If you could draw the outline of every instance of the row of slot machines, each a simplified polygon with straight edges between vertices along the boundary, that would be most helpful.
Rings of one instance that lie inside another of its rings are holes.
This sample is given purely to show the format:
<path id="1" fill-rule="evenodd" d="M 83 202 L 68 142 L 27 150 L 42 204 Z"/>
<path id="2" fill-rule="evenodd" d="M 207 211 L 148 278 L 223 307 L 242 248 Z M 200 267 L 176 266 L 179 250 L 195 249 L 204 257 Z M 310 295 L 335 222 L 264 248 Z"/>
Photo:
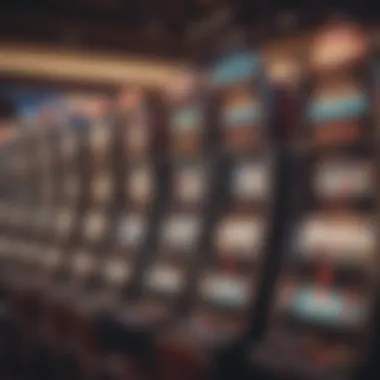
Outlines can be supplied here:
<path id="1" fill-rule="evenodd" d="M 299 163 L 295 171 L 299 175 L 298 190 L 294 185 L 292 222 L 287 230 L 288 236 L 284 244 L 284 258 L 277 282 L 268 329 L 263 342 L 250 351 L 250 364 L 261 369 L 264 373 L 268 371 L 294 378 L 316 379 L 321 378 L 337 379 L 367 376 L 375 379 L 375 367 L 369 368 L 370 344 L 378 333 L 376 322 L 378 289 L 377 222 L 378 192 L 377 188 L 378 170 L 378 157 L 376 123 L 376 68 L 373 60 L 361 57 L 345 63 L 344 56 L 340 63 L 328 65 L 322 71 L 312 66 L 305 87 L 306 99 L 303 103 L 297 140 L 293 146 L 294 157 Z"/>
<path id="2" fill-rule="evenodd" d="M 362 59 L 311 72 L 300 89 L 302 98 L 298 105 L 299 126 L 287 142 L 280 139 L 283 124 L 274 93 L 256 54 L 239 53 L 223 59 L 209 70 L 204 82 L 172 98 L 164 108 L 156 97 L 149 98 L 136 90 L 122 95 L 117 112 L 101 102 L 86 116 L 72 115 L 61 123 L 47 119 L 43 130 L 32 130 L 4 148 L 8 164 L 2 175 L 1 230 L 0 249 L 2 282 L 15 298 L 29 294 L 45 299 L 50 309 L 59 305 L 59 312 L 46 313 L 56 323 L 64 309 L 82 320 L 61 331 L 59 343 L 79 347 L 85 342 L 83 319 L 103 314 L 122 330 L 144 332 L 138 339 L 143 340 L 148 331 L 163 378 L 200 377 L 194 370 L 205 363 L 211 366 L 221 360 L 228 364 L 233 361 L 231 351 L 237 351 L 244 375 L 254 378 L 262 375 L 294 379 L 347 378 L 368 357 L 370 337 L 373 333 L 377 291 L 377 183 L 378 169 L 376 120 L 374 96 L 375 71 L 370 60 Z M 197 353 L 184 360 L 189 351 Z M 239 341 L 245 343 L 239 348 L 234 344 Z"/>

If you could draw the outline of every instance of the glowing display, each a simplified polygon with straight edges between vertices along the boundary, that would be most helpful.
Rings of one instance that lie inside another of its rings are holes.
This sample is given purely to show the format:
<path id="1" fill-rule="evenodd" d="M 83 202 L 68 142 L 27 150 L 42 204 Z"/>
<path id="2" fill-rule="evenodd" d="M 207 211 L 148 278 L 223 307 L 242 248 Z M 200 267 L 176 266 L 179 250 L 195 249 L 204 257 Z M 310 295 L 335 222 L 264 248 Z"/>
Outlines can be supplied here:
<path id="1" fill-rule="evenodd" d="M 111 138 L 111 130 L 106 126 L 102 124 L 97 125 L 96 123 L 93 128 L 90 135 L 92 148 L 96 151 L 101 150 L 109 146 Z"/>
<path id="2" fill-rule="evenodd" d="M 107 225 L 107 220 L 105 216 L 103 214 L 95 212 L 90 212 L 87 216 L 85 220 L 85 231 L 86 237 L 90 240 L 97 240 L 97 239 L 102 237 L 106 229 Z"/>
<path id="3" fill-rule="evenodd" d="M 157 264 L 150 268 L 146 276 L 146 280 L 148 287 L 149 287 L 163 293 L 178 293 L 182 289 L 183 283 L 183 272 L 176 268 L 169 265 L 161 264 Z"/>
<path id="4" fill-rule="evenodd" d="M 309 110 L 309 116 L 311 120 L 315 123 L 320 123 L 327 122 L 335 120 L 344 119 L 359 118 L 363 116 L 368 112 L 369 108 L 369 103 L 365 95 L 359 94 L 345 99 L 341 99 L 333 101 L 325 101 L 319 102 L 312 104 Z"/>
<path id="5" fill-rule="evenodd" d="M 203 198 L 203 196 L 205 193 L 205 172 L 203 168 L 199 165 L 190 166 L 184 167 L 176 171 L 175 176 L 176 193 L 181 200 L 185 202 L 194 202 L 198 201 Z"/>
<path id="6" fill-rule="evenodd" d="M 324 257 L 339 258 L 343 257 L 347 260 L 366 261 L 373 256 L 374 251 L 376 247 L 376 239 L 374 226 L 369 219 L 361 218 L 342 218 L 338 217 L 330 218 L 316 215 L 305 221 L 300 230 L 299 249 L 301 253 L 308 255 L 310 251 L 319 252 L 323 252 Z"/>
<path id="7" fill-rule="evenodd" d="M 249 281 L 243 278 L 231 275 L 214 273 L 212 274 L 205 275 L 200 285 L 200 292 L 205 299 L 222 306 L 234 308 L 241 308 L 247 304 L 251 296 L 251 287 Z"/>
<path id="8" fill-rule="evenodd" d="M 132 200 L 138 203 L 144 203 L 152 199 L 154 191 L 154 179 L 152 171 L 148 168 L 144 167 L 145 168 L 139 168 L 132 170 L 129 176 L 127 185 L 130 196 Z"/>
<path id="9" fill-rule="evenodd" d="M 130 265 L 124 260 L 120 258 L 110 259 L 106 261 L 104 268 L 104 275 L 107 281 L 112 284 L 119 285 L 125 284 L 131 278 L 132 274 L 132 269 Z"/>
<path id="10" fill-rule="evenodd" d="M 244 105 L 229 107 L 225 108 L 222 115 L 223 124 L 226 127 L 232 128 L 242 126 L 258 126 L 262 118 L 262 114 L 261 109 L 257 102 L 252 102 Z"/>
<path id="11" fill-rule="evenodd" d="M 313 68 L 320 70 L 330 69 L 331 68 L 354 62 L 365 54 L 368 47 L 368 43 L 367 34 L 356 25 L 345 23 L 345 25 L 336 25 L 330 26 L 317 35 L 311 48 L 310 60 Z"/>
<path id="12" fill-rule="evenodd" d="M 122 219 L 118 229 L 118 239 L 120 244 L 125 247 L 135 247 L 141 244 L 145 236 L 146 230 L 146 221 L 144 217 L 140 215 L 127 215 Z"/>
<path id="13" fill-rule="evenodd" d="M 257 54 L 249 53 L 238 53 L 217 63 L 212 69 L 210 73 L 210 80 L 212 84 L 217 85 L 227 85 L 231 84 L 235 82 L 242 81 L 254 76 L 258 72 L 260 60 Z"/>
<path id="14" fill-rule="evenodd" d="M 332 161 L 327 161 L 318 166 L 314 184 L 317 194 L 323 197 L 350 196 L 362 196 L 369 195 L 373 189 L 373 168 L 369 163 L 361 161 L 334 160 Z"/>
<path id="15" fill-rule="evenodd" d="M 177 249 L 182 249 L 186 250 L 192 248 L 194 244 L 196 244 L 200 231 L 200 222 L 198 217 L 191 215 L 176 215 L 169 218 L 164 227 L 164 239 L 168 244 Z"/>
<path id="16" fill-rule="evenodd" d="M 234 169 L 232 175 L 232 191 L 234 195 L 243 200 L 261 200 L 266 197 L 270 189 L 269 167 L 269 162 L 247 162 L 243 163 L 239 163 Z"/>
<path id="17" fill-rule="evenodd" d="M 341 325 L 357 326 L 362 324 L 365 320 L 366 316 L 366 306 L 362 299 L 358 298 L 351 298 L 343 292 L 334 289 L 330 289 L 309 287 L 305 287 L 295 291 L 291 303 L 291 311 L 300 318 L 323 324 L 338 326 Z"/>
<path id="18" fill-rule="evenodd" d="M 260 247 L 263 241 L 263 230 L 264 226 L 261 219 L 255 218 L 245 218 L 236 217 L 232 218 L 227 218 L 221 222 L 217 231 L 216 241 L 218 248 L 222 251 L 237 251 L 241 253 L 244 253 L 250 256 L 256 252 L 252 252 Z"/>
<path id="19" fill-rule="evenodd" d="M 171 125 L 174 130 L 185 131 L 191 130 L 200 129 L 203 123 L 203 114 L 200 109 L 195 107 L 186 108 L 175 111 L 172 116 Z"/>

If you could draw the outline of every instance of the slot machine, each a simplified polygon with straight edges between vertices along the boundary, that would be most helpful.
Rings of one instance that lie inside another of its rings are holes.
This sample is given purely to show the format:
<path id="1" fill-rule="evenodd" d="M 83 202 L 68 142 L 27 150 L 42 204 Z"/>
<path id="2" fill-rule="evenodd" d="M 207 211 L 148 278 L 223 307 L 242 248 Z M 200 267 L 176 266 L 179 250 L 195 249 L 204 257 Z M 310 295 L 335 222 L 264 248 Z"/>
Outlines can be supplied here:
<path id="1" fill-rule="evenodd" d="M 33 159 L 34 137 L 27 129 L 19 132 L 15 140 L 9 156 L 9 167 L 10 173 L 6 176 L 7 186 L 10 191 L 7 210 L 8 218 L 6 222 L 8 226 L 7 231 L 2 237 L 2 280 L 5 292 L 5 308 L 12 313 L 10 320 L 13 331 L 18 333 L 14 334 L 11 342 L 7 342 L 20 353 L 21 348 L 30 343 L 29 328 L 30 324 L 28 319 L 29 313 L 29 289 L 34 263 L 33 246 L 30 242 L 33 234 L 33 227 L 31 223 L 33 216 L 33 205 L 35 178 L 35 160 Z"/>
<path id="2" fill-rule="evenodd" d="M 192 303 L 187 313 L 176 326 L 165 333 L 165 338 L 160 343 L 167 360 L 159 359 L 166 378 L 177 378 L 180 373 L 190 379 L 212 373 L 214 361 L 229 348 L 233 346 L 246 334 L 251 333 L 252 317 L 258 297 L 258 289 L 261 285 L 263 268 L 269 248 L 268 243 L 272 236 L 273 212 L 273 201 L 275 189 L 276 158 L 272 148 L 272 125 L 269 112 L 268 84 L 261 80 L 259 55 L 244 51 L 226 56 L 208 71 L 209 90 L 218 102 L 217 122 L 219 143 L 218 167 L 214 168 L 217 172 L 217 185 L 212 196 L 215 201 L 213 222 L 210 229 L 209 246 L 210 255 L 203 252 L 204 258 L 200 264 L 196 278 Z M 173 362 L 168 365 L 168 357 Z"/>
<path id="3" fill-rule="evenodd" d="M 83 177 L 84 163 L 84 131 L 85 127 L 83 121 L 77 114 L 77 110 L 67 102 L 60 104 L 63 110 L 57 119 L 54 130 L 42 130 L 38 154 L 40 166 L 39 188 L 38 192 L 41 223 L 36 234 L 43 248 L 38 259 L 38 268 L 35 272 L 36 279 L 35 290 L 38 297 L 41 318 L 36 329 L 41 340 L 52 347 L 56 345 L 55 332 L 55 309 L 57 297 L 66 276 L 66 261 L 74 242 L 78 235 L 78 229 L 79 220 L 82 214 L 82 209 L 85 205 L 84 198 L 84 181 Z"/>
<path id="4" fill-rule="evenodd" d="M 109 249 L 113 207 L 114 189 L 113 151 L 114 133 L 107 112 L 107 105 L 103 98 L 93 98 L 86 100 L 76 99 L 69 120 L 70 126 L 61 131 L 60 137 L 62 184 L 62 192 L 56 220 L 55 243 L 49 248 L 53 257 L 46 257 L 46 267 L 54 281 L 51 294 L 49 294 L 49 327 L 47 333 L 53 343 L 65 352 L 75 350 L 77 343 L 75 337 L 82 325 L 90 324 L 92 316 L 89 310 L 90 302 L 98 285 L 97 275 L 99 256 Z"/>
<path id="5" fill-rule="evenodd" d="M 10 252 L 11 241 L 17 237 L 17 230 L 12 223 L 12 210 L 20 203 L 19 199 L 19 183 L 18 179 L 20 176 L 15 163 L 16 162 L 16 158 L 20 156 L 19 151 L 19 145 L 17 133 L 10 138 L 4 137 L 1 148 L 2 160 L 1 171 L 2 169 L 1 187 L 2 191 L 1 212 L 1 227 L 2 243 L 1 268 L 1 282 L 5 298 L 5 300 L 9 289 L 9 282 L 7 278 L 7 274 L 11 266 L 12 259 Z"/>
<path id="6" fill-rule="evenodd" d="M 27 144 L 29 147 L 29 162 L 31 173 L 30 185 L 28 189 L 29 225 L 28 241 L 30 252 L 28 255 L 28 268 L 29 275 L 25 276 L 24 279 L 27 285 L 26 293 L 33 299 L 29 301 L 34 302 L 41 286 L 40 265 L 41 261 L 44 256 L 46 248 L 50 243 L 53 230 L 52 229 L 54 222 L 59 187 L 56 176 L 57 171 L 56 167 L 57 121 L 55 118 L 45 118 L 41 117 L 34 123 L 30 123 L 28 132 L 29 138 Z"/>
<path id="7" fill-rule="evenodd" d="M 22 208 L 24 201 L 23 196 L 24 194 L 21 187 L 23 178 L 26 174 L 24 163 L 25 161 L 22 149 L 21 137 L 17 134 L 4 148 L 4 154 L 7 159 L 5 170 L 5 180 L 8 182 L 3 184 L 7 195 L 4 200 L 3 211 L 2 251 L 1 263 L 2 269 L 2 286 L 4 294 L 4 299 L 8 307 L 16 304 L 15 300 L 16 296 L 15 286 L 17 274 L 20 270 L 19 260 L 17 260 L 18 254 L 16 247 L 25 237 L 23 235 L 24 229 L 21 220 L 23 210 Z"/>
<path id="8" fill-rule="evenodd" d="M 24 194 L 21 187 L 22 179 L 27 173 L 24 169 L 24 158 L 22 152 L 19 134 L 15 129 L 13 124 L 10 131 L 7 120 L 1 132 L 1 220 L 1 242 L 0 259 L 1 281 L 1 300 L 3 312 L 0 323 L 2 339 L 1 346 L 1 371 L 7 371 L 9 360 L 16 356 L 19 351 L 19 338 L 17 321 L 9 312 L 14 301 L 15 289 L 14 273 L 18 271 L 14 256 L 19 255 L 15 249 L 25 237 L 21 235 L 25 232 L 22 206 L 25 206 Z M 17 215 L 16 219 L 13 215 L 14 211 Z"/>
<path id="9" fill-rule="evenodd" d="M 162 129 L 162 107 L 158 94 L 141 89 L 131 87 L 122 91 L 117 100 L 115 121 L 117 138 L 116 183 L 117 190 L 114 232 L 113 237 L 115 246 L 101 260 L 101 269 L 99 273 L 100 284 L 99 293 L 104 301 L 98 321 L 98 331 L 99 345 L 105 354 L 105 358 L 100 366 L 106 363 L 120 347 L 120 340 L 126 345 L 125 333 L 127 329 L 127 322 L 119 322 L 122 309 L 126 310 L 130 302 L 137 297 L 140 292 L 143 268 L 150 259 L 149 256 L 153 256 L 158 224 L 164 203 L 165 188 L 167 173 L 162 148 L 165 139 L 165 135 Z M 109 329 L 120 329 L 120 337 L 114 340 L 109 333 Z M 108 372 L 107 367 L 99 370 Z"/>
<path id="10" fill-rule="evenodd" d="M 318 379 L 343 379 L 355 377 L 359 374 L 369 354 L 369 338 L 377 284 L 376 231 L 378 160 L 374 142 L 375 130 L 371 103 L 373 72 L 368 54 L 368 37 L 357 25 L 339 24 L 329 26 L 314 38 L 309 51 L 309 77 L 306 81 L 306 101 L 302 115 L 303 121 L 294 150 L 301 163 L 299 173 L 305 179 L 297 184 L 299 189 L 294 196 L 295 220 L 289 234 L 289 245 L 286 258 L 278 281 L 267 333 L 263 341 L 249 353 L 248 360 L 253 374 L 267 378 Z"/>
<path id="11" fill-rule="evenodd" d="M 36 145 L 37 137 L 35 132 L 30 130 L 26 130 L 20 133 L 18 140 L 18 152 L 13 161 L 18 190 L 16 195 L 18 200 L 13 209 L 10 223 L 16 234 L 15 238 L 20 240 L 20 248 L 15 248 L 12 257 L 12 268 L 9 268 L 8 275 L 11 280 L 11 285 L 20 298 L 25 298 L 23 303 L 26 305 L 28 296 L 32 293 L 34 272 L 36 261 L 38 254 L 34 249 L 36 245 L 35 225 L 38 207 L 38 201 L 36 192 L 37 188 L 36 184 L 38 180 L 38 166 L 36 156 Z"/>
<path id="12" fill-rule="evenodd" d="M 49 248 L 54 244 L 54 225 L 58 203 L 60 187 L 58 166 L 59 158 L 57 154 L 59 127 L 59 118 L 54 113 L 48 117 L 41 116 L 36 120 L 28 120 L 25 126 L 23 151 L 26 157 L 28 168 L 28 177 L 21 185 L 25 193 L 25 212 L 27 217 L 25 231 L 21 240 L 13 249 L 16 262 L 19 269 L 15 275 L 17 282 L 17 287 L 12 302 L 12 307 L 22 334 L 22 355 L 19 362 L 30 363 L 33 367 L 39 360 L 39 348 L 44 339 L 43 332 L 46 318 L 45 311 L 45 300 L 44 296 L 47 288 L 52 284 L 47 279 L 45 264 L 47 256 L 50 252 Z M 48 363 L 48 357 L 44 361 Z"/>
<path id="13" fill-rule="evenodd" d="M 4 221 L 6 234 L 13 241 L 21 239 L 24 231 L 20 222 L 22 211 L 23 199 L 22 182 L 24 176 L 26 175 L 25 166 L 26 161 L 22 151 L 22 139 L 18 135 L 8 148 L 8 157 L 11 161 L 8 166 L 11 194 L 9 194 L 7 205 L 5 209 L 8 215 L 4 215 L 5 219 Z M 6 268 L 2 282 L 6 283 L 8 290 L 11 291 L 13 274 L 17 269 L 17 261 L 13 256 L 9 255 L 3 263 Z"/>
<path id="14" fill-rule="evenodd" d="M 213 147 L 209 138 L 212 132 L 212 125 L 209 121 L 209 116 L 207 107 L 208 101 L 198 82 L 198 73 L 184 72 L 179 74 L 178 85 L 182 87 L 180 96 L 176 93 L 175 99 L 168 99 L 169 116 L 168 149 L 168 168 L 170 172 L 168 183 L 166 201 L 162 208 L 162 215 L 158 226 L 156 246 L 142 273 L 141 288 L 138 296 L 131 305 L 127 306 L 122 317 L 129 328 L 146 334 L 148 350 L 152 348 L 152 339 L 166 327 L 183 316 L 189 305 L 194 278 L 201 255 L 206 250 L 211 215 L 210 204 L 212 204 L 211 191 L 214 184 L 215 162 Z"/>

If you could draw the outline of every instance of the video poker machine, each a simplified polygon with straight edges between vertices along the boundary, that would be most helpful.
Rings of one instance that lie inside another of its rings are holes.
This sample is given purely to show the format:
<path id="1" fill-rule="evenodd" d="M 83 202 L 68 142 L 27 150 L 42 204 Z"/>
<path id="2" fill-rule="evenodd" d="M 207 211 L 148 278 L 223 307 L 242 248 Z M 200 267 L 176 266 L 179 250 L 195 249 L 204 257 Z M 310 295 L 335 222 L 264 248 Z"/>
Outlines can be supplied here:
<path id="1" fill-rule="evenodd" d="M 207 92 L 214 101 L 216 112 L 214 142 L 218 164 L 214 166 L 213 206 L 213 216 L 209 228 L 209 245 L 205 247 L 194 278 L 193 294 L 185 315 L 163 333 L 158 341 L 158 352 L 163 351 L 159 361 L 164 378 L 173 379 L 183 376 L 189 379 L 215 374 L 218 358 L 227 359 L 226 353 L 247 335 L 253 334 L 253 322 L 259 291 L 262 285 L 266 257 L 271 249 L 269 243 L 273 235 L 274 203 L 277 185 L 274 140 L 275 126 L 272 121 L 272 100 L 269 85 L 264 78 L 259 55 L 245 50 L 225 54 L 207 73 Z"/>
<path id="2" fill-rule="evenodd" d="M 248 357 L 252 377 L 298 379 L 332 379 L 363 378 L 363 366 L 369 355 L 370 336 L 375 334 L 373 320 L 377 295 L 377 273 L 378 259 L 375 254 L 379 242 L 376 237 L 378 193 L 378 154 L 376 150 L 376 133 L 373 104 L 374 72 L 369 53 L 367 35 L 356 26 L 338 24 L 330 26 L 315 37 L 309 49 L 308 60 L 309 72 L 306 80 L 305 103 L 300 116 L 302 121 L 293 151 L 299 161 L 299 182 L 294 190 L 293 206 L 297 211 L 285 251 L 286 258 L 276 288 L 276 295 L 267 332 L 263 342 L 251 350 Z M 374 373 L 366 373 L 372 379 Z"/>

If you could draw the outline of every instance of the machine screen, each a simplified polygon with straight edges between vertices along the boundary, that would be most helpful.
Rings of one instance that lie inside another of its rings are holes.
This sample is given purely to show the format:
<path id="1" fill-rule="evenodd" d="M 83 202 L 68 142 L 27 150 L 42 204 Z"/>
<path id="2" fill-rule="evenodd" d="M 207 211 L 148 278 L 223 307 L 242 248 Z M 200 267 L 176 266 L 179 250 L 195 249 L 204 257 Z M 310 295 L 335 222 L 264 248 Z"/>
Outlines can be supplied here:
<path id="1" fill-rule="evenodd" d="M 162 293 L 175 294 L 180 292 L 184 284 L 184 279 L 183 272 L 179 269 L 169 265 L 165 264 L 156 264 L 151 267 L 147 272 L 146 277 L 146 282 L 148 287 L 154 290 L 158 291 Z"/>
<path id="2" fill-rule="evenodd" d="M 239 163 L 234 167 L 232 177 L 232 191 L 235 197 L 244 201 L 259 200 L 264 200 L 270 192 L 269 164 L 268 162 L 242 162 L 244 163 Z"/>
<path id="3" fill-rule="evenodd" d="M 164 229 L 163 236 L 165 242 L 170 246 L 175 249 L 186 250 L 186 251 L 191 250 L 198 241 L 201 226 L 200 225 L 200 221 L 198 217 L 193 215 L 173 215 L 168 219 L 164 225 Z"/>
<path id="4" fill-rule="evenodd" d="M 127 183 L 127 190 L 130 197 L 133 202 L 139 203 L 146 203 L 153 198 L 154 190 L 154 177 L 152 171 L 149 167 L 141 167 L 132 169 L 129 175 Z"/>
<path id="5" fill-rule="evenodd" d="M 211 273 L 204 275 L 204 276 L 200 284 L 200 290 L 201 294 L 204 299 L 222 307 L 237 309 L 245 307 L 248 303 L 251 297 L 252 288 L 250 282 L 246 279 L 242 277 L 229 274 L 217 273 Z"/>
<path id="6" fill-rule="evenodd" d="M 99 212 L 90 212 L 87 216 L 85 220 L 85 234 L 87 238 L 91 241 L 94 241 L 102 238 L 103 237 L 107 227 L 107 220 L 105 215 Z"/>
<path id="7" fill-rule="evenodd" d="M 193 203 L 202 200 L 206 192 L 206 174 L 204 168 L 200 165 L 188 165 L 176 169 L 174 182 L 175 190 L 178 199 L 184 202 Z"/>
<path id="8" fill-rule="evenodd" d="M 362 197 L 370 195 L 373 191 L 374 167 L 370 163 L 363 160 L 351 161 L 353 160 L 327 160 L 317 165 L 314 183 L 314 188 L 317 196 L 324 198 L 351 197 Z"/>
<path id="9" fill-rule="evenodd" d="M 125 259 L 119 258 L 111 258 L 106 261 L 104 265 L 104 276 L 107 282 L 114 285 L 122 285 L 128 282 L 128 281 L 132 276 L 133 272 L 131 267 Z"/>
<path id="10" fill-rule="evenodd" d="M 307 219 L 301 226 L 300 230 L 298 251 L 307 257 L 311 255 L 319 255 L 325 259 L 329 258 L 332 260 L 360 263 L 367 263 L 374 257 L 376 246 L 376 238 L 374 226 L 370 219 L 357 217 L 325 217 L 318 214 Z"/>
<path id="11" fill-rule="evenodd" d="M 256 255 L 258 250 L 261 248 L 263 241 L 264 225 L 262 220 L 257 217 L 229 217 L 221 221 L 217 229 L 216 242 L 218 249 L 222 254 L 224 252 L 245 257 L 252 257 L 252 255 Z"/>
<path id="12" fill-rule="evenodd" d="M 119 242 L 122 247 L 130 247 L 135 248 L 141 245 L 144 239 L 146 232 L 146 219 L 142 215 L 134 214 L 130 214 L 132 215 L 127 215 L 122 219 L 118 229 L 118 238 Z"/>

